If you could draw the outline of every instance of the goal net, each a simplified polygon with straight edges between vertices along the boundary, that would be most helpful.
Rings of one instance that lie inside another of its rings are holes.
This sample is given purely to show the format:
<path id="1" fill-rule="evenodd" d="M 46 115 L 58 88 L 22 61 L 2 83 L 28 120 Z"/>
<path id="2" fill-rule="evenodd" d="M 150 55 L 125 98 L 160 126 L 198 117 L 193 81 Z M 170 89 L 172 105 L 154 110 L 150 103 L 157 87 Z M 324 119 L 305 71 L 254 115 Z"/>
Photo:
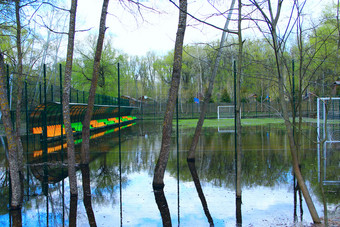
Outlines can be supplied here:
<path id="1" fill-rule="evenodd" d="M 330 97 L 324 98 L 317 98 L 317 130 L 318 152 L 318 156 L 319 178 L 324 184 L 340 184 L 340 179 L 338 176 L 340 169 L 339 162 L 340 164 L 340 98 Z M 323 179 L 321 179 L 320 172 L 321 171 L 323 172 Z M 323 166 L 322 171 L 319 166 Z"/>
<path id="2" fill-rule="evenodd" d="M 323 141 L 340 143 L 340 99 L 338 96 L 337 98 L 333 97 L 332 98 L 328 97 L 326 98 L 318 98 L 317 101 L 317 124 L 318 142 Z"/>
<path id="3" fill-rule="evenodd" d="M 217 115 L 218 119 L 234 119 L 235 113 L 235 107 L 232 105 L 228 105 L 230 106 L 218 106 L 217 111 Z M 240 111 L 240 116 L 241 114 L 241 109 Z"/>

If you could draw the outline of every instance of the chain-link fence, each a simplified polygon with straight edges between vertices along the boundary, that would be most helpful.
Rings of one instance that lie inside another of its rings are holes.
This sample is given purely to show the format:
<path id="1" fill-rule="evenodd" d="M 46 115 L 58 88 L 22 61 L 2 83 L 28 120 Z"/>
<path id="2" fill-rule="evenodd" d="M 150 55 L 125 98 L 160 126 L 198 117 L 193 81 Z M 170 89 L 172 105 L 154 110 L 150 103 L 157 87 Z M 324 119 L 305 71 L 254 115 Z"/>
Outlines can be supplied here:
<path id="1" fill-rule="evenodd" d="M 280 104 L 276 101 L 266 101 L 262 102 L 252 101 L 254 102 L 241 103 L 241 118 L 274 118 L 281 117 L 281 109 Z M 166 108 L 166 101 L 158 102 L 153 100 L 139 103 L 138 104 L 139 109 L 138 116 L 139 119 L 163 119 Z M 179 101 L 178 104 L 178 110 L 179 118 L 184 119 L 198 119 L 202 109 L 203 103 L 186 103 Z M 301 103 L 301 113 L 302 117 L 316 118 L 316 100 L 307 99 Z M 209 103 L 206 114 L 206 118 L 214 119 L 218 117 L 218 106 L 233 106 L 233 103 Z M 288 109 L 290 114 L 292 114 L 292 106 L 287 102 Z M 296 113 L 298 113 L 298 106 L 295 105 Z"/>

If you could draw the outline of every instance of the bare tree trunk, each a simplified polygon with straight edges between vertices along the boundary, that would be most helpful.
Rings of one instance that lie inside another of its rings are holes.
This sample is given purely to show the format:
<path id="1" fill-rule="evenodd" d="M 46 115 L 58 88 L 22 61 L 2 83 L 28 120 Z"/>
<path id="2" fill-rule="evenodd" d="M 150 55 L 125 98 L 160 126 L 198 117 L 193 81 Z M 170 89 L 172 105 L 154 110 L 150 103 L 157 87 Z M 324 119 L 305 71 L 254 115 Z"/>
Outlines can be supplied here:
<path id="1" fill-rule="evenodd" d="M 276 32 L 276 23 L 274 23 L 272 29 L 272 37 L 274 48 L 275 55 L 276 59 L 276 63 L 278 75 L 278 79 L 279 93 L 282 98 L 279 99 L 285 124 L 287 131 L 290 147 L 292 157 L 293 165 L 294 172 L 298 182 L 298 184 L 303 194 L 310 213 L 315 224 L 316 223 L 321 223 L 321 222 L 309 193 L 307 186 L 306 186 L 299 167 L 299 163 L 298 159 L 296 143 L 295 142 L 291 122 L 290 122 L 287 108 L 287 104 L 285 103 L 284 94 L 284 82 L 281 70 L 280 59 L 278 45 L 278 40 Z"/>
<path id="2" fill-rule="evenodd" d="M 95 56 L 94 61 L 92 77 L 90 90 L 88 100 L 88 104 L 85 116 L 83 121 L 82 136 L 81 158 L 82 166 L 81 168 L 82 172 L 84 199 L 84 203 L 86 210 L 89 222 L 91 226 L 96 226 L 95 217 L 92 208 L 90 182 L 89 166 L 90 158 L 89 150 L 90 146 L 90 123 L 93 113 L 94 104 L 98 79 L 100 64 L 105 34 L 106 28 L 106 19 L 109 0 L 104 0 L 103 3 L 100 21 L 100 25 Z"/>
<path id="3" fill-rule="evenodd" d="M 11 187 L 11 209 L 20 209 L 22 201 L 20 177 L 19 171 L 20 171 L 17 158 L 17 151 L 16 136 L 12 126 L 11 116 L 10 115 L 10 111 L 7 94 L 6 77 L 4 67 L 4 60 L 2 51 L 0 49 L 0 104 L 2 115 L 2 119 L 4 126 L 8 145 L 8 149 L 9 157 L 8 157 L 10 173 Z"/>
<path id="4" fill-rule="evenodd" d="M 20 9 L 20 0 L 16 0 L 15 4 L 16 18 L 17 29 L 16 40 L 17 52 L 18 64 L 17 68 L 18 72 L 17 79 L 17 86 L 16 118 L 15 117 L 16 125 L 16 134 L 18 159 L 19 171 L 20 177 L 23 178 L 22 174 L 23 164 L 23 147 L 20 135 L 21 121 L 21 105 L 22 101 L 23 79 L 23 65 L 22 61 L 23 57 L 21 43 L 22 42 L 21 37 L 21 32 Z"/>
<path id="5" fill-rule="evenodd" d="M 292 123 L 290 122 L 286 103 L 284 97 L 285 94 L 284 89 L 285 88 L 284 81 L 281 64 L 282 64 L 280 52 L 279 40 L 276 31 L 281 10 L 283 1 L 282 0 L 278 0 L 277 7 L 277 11 L 275 16 L 273 12 L 270 0 L 267 0 L 268 8 L 269 12 L 269 16 L 267 15 L 256 0 L 250 0 L 253 4 L 260 12 L 265 20 L 270 31 L 275 58 L 278 80 L 278 85 L 280 97 L 279 100 L 281 106 L 282 112 L 283 117 L 287 132 L 289 141 L 292 158 L 293 169 L 298 182 L 298 184 L 302 192 L 314 223 L 321 223 L 320 219 L 318 215 L 313 202 L 311 198 L 307 187 L 302 176 L 299 166 L 296 143 L 295 142 L 292 127 Z"/>
<path id="6" fill-rule="evenodd" d="M 290 149 L 292 157 L 293 165 L 294 172 L 298 182 L 300 188 L 303 194 L 314 223 L 321 223 L 313 202 L 310 196 L 307 186 L 306 186 L 299 167 L 298 155 L 297 154 L 297 149 L 294 138 L 293 134 L 292 125 L 289 119 L 289 117 L 286 104 L 284 98 L 284 84 L 283 79 L 281 75 L 279 75 L 279 93 L 281 94 L 280 103 L 282 110 L 284 120 L 287 131 L 288 136 L 290 145 Z"/>
<path id="7" fill-rule="evenodd" d="M 65 127 L 67 143 L 68 168 L 69 181 L 70 187 L 70 194 L 74 197 L 78 195 L 77 184 L 76 170 L 75 151 L 74 141 L 70 115 L 69 103 L 71 83 L 71 79 L 73 58 L 74 47 L 75 29 L 76 20 L 77 0 L 72 0 L 71 2 L 70 17 L 68 39 L 67 56 L 65 70 L 65 74 L 63 96 L 63 118 Z"/>
<path id="8" fill-rule="evenodd" d="M 195 152 L 196 148 L 202 128 L 204 121 L 205 115 L 208 107 L 212 92 L 214 84 L 215 77 L 216 77 L 222 53 L 223 46 L 226 38 L 226 33 L 227 32 L 223 31 L 221 39 L 220 44 L 215 61 L 215 62 L 212 74 L 209 80 L 209 86 L 204 98 L 204 102 L 201 110 L 199 120 L 198 120 L 194 136 L 192 141 L 191 144 L 187 159 L 189 161 L 194 161 L 195 159 Z M 227 20 L 224 27 L 224 30 L 227 30 L 234 6 L 235 2 L 235 0 L 233 0 L 231 4 L 231 5 Z"/>
<path id="9" fill-rule="evenodd" d="M 240 108 L 241 108 L 240 86 L 242 72 L 243 52 L 242 27 L 241 29 L 242 16 L 241 13 L 242 4 L 241 0 L 238 0 L 238 8 L 239 6 L 238 13 L 238 48 L 239 46 L 238 53 L 238 59 L 236 85 L 236 138 L 237 153 L 236 170 L 236 199 L 240 199 L 241 201 L 241 196 L 242 192 L 241 189 L 241 166 L 242 150 L 241 129 L 241 118 L 240 114 L 241 114 Z"/>
<path id="10" fill-rule="evenodd" d="M 174 57 L 173 70 L 171 84 L 169 91 L 169 95 L 164 119 L 163 124 L 162 141 L 161 148 L 158 160 L 155 168 L 153 182 L 153 189 L 161 188 L 160 189 L 164 188 L 164 183 L 163 181 L 164 177 L 164 173 L 167 165 L 170 149 L 171 136 L 173 115 L 176 101 L 178 94 L 179 85 L 182 66 L 182 57 L 184 36 L 186 27 L 187 9 L 187 0 L 180 0 L 180 7 L 178 28 L 176 36 Z"/>
<path id="11" fill-rule="evenodd" d="M 87 110 L 83 121 L 82 136 L 82 145 L 81 150 L 82 164 L 89 164 L 89 152 L 90 130 L 90 123 L 93 113 L 94 104 L 98 79 L 101 58 L 106 28 L 106 18 L 109 0 L 104 0 L 103 3 L 101 15 L 99 33 L 97 43 L 96 51 L 94 59 L 93 71 L 92 76 L 91 85 L 89 93 Z"/>

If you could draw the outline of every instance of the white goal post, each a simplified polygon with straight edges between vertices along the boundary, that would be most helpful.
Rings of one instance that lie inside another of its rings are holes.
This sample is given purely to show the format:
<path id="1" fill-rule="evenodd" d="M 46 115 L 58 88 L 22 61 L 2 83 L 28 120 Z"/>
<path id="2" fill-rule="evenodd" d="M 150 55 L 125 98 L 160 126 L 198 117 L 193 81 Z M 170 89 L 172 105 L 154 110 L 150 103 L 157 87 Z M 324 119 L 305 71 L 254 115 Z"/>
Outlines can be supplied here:
<path id="1" fill-rule="evenodd" d="M 338 97 L 328 97 L 324 98 L 318 98 L 317 101 L 317 133 L 318 139 L 317 137 L 318 142 L 322 141 L 339 143 L 340 141 L 339 125 L 340 123 L 340 98 Z"/>
<path id="2" fill-rule="evenodd" d="M 318 165 L 318 180 L 327 185 L 339 185 L 340 183 L 339 178 L 334 176 L 333 172 L 339 170 L 339 161 L 340 133 L 340 97 L 326 97 L 324 98 L 317 98 L 317 143 Z"/>
<path id="3" fill-rule="evenodd" d="M 234 105 L 229 105 L 227 106 L 218 106 L 217 109 L 217 115 L 218 119 L 234 119 L 235 113 L 235 109 Z M 240 110 L 240 117 L 241 115 L 241 108 Z"/>

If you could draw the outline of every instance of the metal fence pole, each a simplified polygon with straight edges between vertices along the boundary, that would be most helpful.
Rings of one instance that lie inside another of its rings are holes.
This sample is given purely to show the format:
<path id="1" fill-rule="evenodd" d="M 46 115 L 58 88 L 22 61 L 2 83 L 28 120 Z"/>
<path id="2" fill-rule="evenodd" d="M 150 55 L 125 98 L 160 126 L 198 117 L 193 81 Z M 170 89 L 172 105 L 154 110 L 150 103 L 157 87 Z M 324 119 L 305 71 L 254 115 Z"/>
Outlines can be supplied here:
<path id="1" fill-rule="evenodd" d="M 43 169 L 44 173 L 43 180 L 43 191 L 44 195 L 47 195 L 48 193 L 48 182 L 47 163 L 48 159 L 47 154 L 47 106 L 46 108 L 47 102 L 47 96 L 46 77 L 46 64 L 44 64 L 43 67 L 44 85 L 43 90 L 44 88 L 44 103 L 43 122 L 43 158 L 44 164 Z"/>
<path id="2" fill-rule="evenodd" d="M 26 165 L 27 177 L 26 175 L 27 181 L 27 197 L 29 201 L 29 198 L 29 164 L 29 157 L 28 153 L 29 149 L 28 143 L 29 139 L 29 122 L 28 105 L 28 99 L 27 82 L 26 79 L 24 83 L 25 87 L 25 100 L 26 108 L 25 106 L 26 112 L 26 144 L 27 142 L 26 149 Z"/>

